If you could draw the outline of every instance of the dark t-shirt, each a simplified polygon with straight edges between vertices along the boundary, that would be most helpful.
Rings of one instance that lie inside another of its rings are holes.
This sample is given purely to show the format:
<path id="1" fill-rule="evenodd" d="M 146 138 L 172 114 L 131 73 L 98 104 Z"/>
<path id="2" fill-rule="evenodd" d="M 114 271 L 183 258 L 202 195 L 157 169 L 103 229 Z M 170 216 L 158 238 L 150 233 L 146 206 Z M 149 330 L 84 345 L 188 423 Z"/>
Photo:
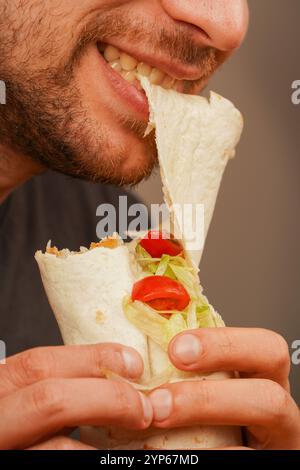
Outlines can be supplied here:
<path id="1" fill-rule="evenodd" d="M 0 340 L 5 341 L 8 355 L 36 346 L 61 344 L 61 339 L 56 322 L 44 292 L 34 254 L 36 250 L 44 249 L 49 239 L 60 248 L 76 250 L 81 246 L 89 246 L 90 242 L 96 240 L 96 225 L 99 220 L 96 216 L 96 208 L 103 203 L 112 203 L 118 211 L 119 196 L 126 194 L 128 198 L 128 205 L 137 201 L 132 194 L 111 186 L 91 183 L 73 179 L 53 172 L 49 172 L 32 179 L 14 192 L 0 206 Z"/>

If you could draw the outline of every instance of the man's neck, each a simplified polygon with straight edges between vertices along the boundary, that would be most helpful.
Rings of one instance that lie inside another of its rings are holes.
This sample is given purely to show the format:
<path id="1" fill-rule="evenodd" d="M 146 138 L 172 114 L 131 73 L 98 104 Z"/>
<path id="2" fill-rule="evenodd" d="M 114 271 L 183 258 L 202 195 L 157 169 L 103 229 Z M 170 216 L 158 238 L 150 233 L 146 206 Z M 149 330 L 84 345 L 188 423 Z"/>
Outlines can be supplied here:
<path id="1" fill-rule="evenodd" d="M 44 169 L 40 164 L 35 162 L 30 158 L 18 153 L 7 147 L 0 144 L 0 203 L 2 203 L 12 191 L 29 179 L 33 176 L 38 174 L 44 171 Z"/>

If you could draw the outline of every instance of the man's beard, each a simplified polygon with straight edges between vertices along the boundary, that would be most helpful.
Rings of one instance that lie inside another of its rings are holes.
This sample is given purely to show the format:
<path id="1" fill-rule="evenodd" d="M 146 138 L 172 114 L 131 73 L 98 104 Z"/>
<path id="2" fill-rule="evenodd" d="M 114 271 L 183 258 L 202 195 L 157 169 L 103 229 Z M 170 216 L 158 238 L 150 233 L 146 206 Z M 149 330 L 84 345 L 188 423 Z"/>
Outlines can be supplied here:
<path id="1" fill-rule="evenodd" d="M 145 28 L 142 23 L 133 24 L 130 18 L 124 17 L 123 13 L 114 12 L 96 16 L 84 29 L 75 48 L 70 53 L 69 57 L 62 66 L 51 67 L 47 70 L 36 71 L 28 76 L 26 64 L 22 63 L 22 71 L 7 70 L 4 65 L 0 66 L 1 78 L 5 79 L 7 90 L 7 104 L 1 109 L 0 122 L 0 131 L 1 141 L 15 150 L 30 157 L 46 167 L 74 177 L 120 185 L 127 184 L 135 184 L 150 174 L 157 161 L 157 153 L 153 133 L 142 141 L 145 150 L 141 164 L 124 173 L 120 169 L 129 150 L 113 143 L 106 123 L 93 120 L 84 106 L 80 92 L 74 86 L 75 82 L 74 74 L 89 44 L 107 40 L 111 37 L 123 34 L 129 40 L 134 40 L 138 37 L 154 41 L 161 50 L 168 50 L 171 57 L 178 58 L 185 63 L 201 63 L 204 71 L 208 77 L 217 67 L 218 63 L 214 50 L 210 48 L 201 50 L 194 47 L 190 38 L 184 35 L 180 29 L 175 33 L 161 31 L 153 36 L 153 28 Z M 142 139 L 146 126 L 145 122 L 130 120 L 124 117 L 116 118 L 116 124 L 128 132 L 134 133 L 138 139 Z"/>

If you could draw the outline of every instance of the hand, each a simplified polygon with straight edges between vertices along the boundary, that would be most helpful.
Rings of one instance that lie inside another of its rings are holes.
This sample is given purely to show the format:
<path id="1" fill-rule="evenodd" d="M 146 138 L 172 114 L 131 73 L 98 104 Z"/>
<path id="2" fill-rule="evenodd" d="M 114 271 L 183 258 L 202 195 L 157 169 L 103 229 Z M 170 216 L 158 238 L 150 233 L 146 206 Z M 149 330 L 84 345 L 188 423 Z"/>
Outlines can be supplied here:
<path id="1" fill-rule="evenodd" d="M 290 364 L 288 347 L 284 339 L 274 332 L 259 329 L 219 328 L 217 329 L 200 329 L 179 334 L 171 343 L 169 349 L 170 359 L 178 369 L 206 373 L 212 371 L 238 371 L 240 378 L 231 380 L 184 382 L 167 385 L 151 393 L 150 397 L 154 411 L 154 426 L 161 428 L 191 426 L 196 424 L 219 425 L 233 425 L 246 427 L 247 443 L 251 449 L 300 449 L 300 411 L 290 395 L 288 379 Z"/>
<path id="2" fill-rule="evenodd" d="M 65 346 L 33 349 L 9 358 L 6 365 L 0 365 L 0 449 L 85 449 L 89 447 L 65 437 L 66 428 L 72 428 L 81 425 L 116 425 L 131 429 L 144 429 L 152 422 L 152 408 L 148 399 L 125 382 L 111 381 L 103 378 L 103 371 L 108 369 L 129 379 L 137 379 L 143 372 L 143 361 L 135 350 L 116 344 L 103 344 L 88 346 Z"/>

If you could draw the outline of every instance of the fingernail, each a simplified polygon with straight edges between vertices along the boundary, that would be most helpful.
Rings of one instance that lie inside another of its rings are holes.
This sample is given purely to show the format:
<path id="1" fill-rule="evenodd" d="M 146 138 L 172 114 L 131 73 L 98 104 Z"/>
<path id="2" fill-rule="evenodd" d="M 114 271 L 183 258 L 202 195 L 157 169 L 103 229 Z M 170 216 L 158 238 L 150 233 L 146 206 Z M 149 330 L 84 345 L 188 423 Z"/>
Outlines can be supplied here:
<path id="1" fill-rule="evenodd" d="M 139 371 L 139 365 L 136 358 L 135 354 L 130 351 L 126 349 L 121 352 L 122 357 L 126 370 L 127 374 L 131 377 L 136 377 Z"/>
<path id="2" fill-rule="evenodd" d="M 172 394 L 166 389 L 159 389 L 161 390 L 156 390 L 149 395 L 150 400 L 153 408 L 154 418 L 155 421 L 163 421 L 167 419 L 171 414 L 173 406 L 173 401 Z"/>
<path id="3" fill-rule="evenodd" d="M 197 336 L 190 334 L 186 334 L 177 338 L 173 343 L 172 348 L 172 352 L 180 362 L 181 362 L 185 365 L 189 365 L 194 363 L 198 360 L 200 355 L 201 355 L 203 350 L 202 345 L 200 340 Z"/>
<path id="4" fill-rule="evenodd" d="M 143 393 L 139 392 L 143 408 L 144 417 L 144 421 L 147 425 L 151 423 L 153 418 L 153 409 L 150 401 Z"/>

